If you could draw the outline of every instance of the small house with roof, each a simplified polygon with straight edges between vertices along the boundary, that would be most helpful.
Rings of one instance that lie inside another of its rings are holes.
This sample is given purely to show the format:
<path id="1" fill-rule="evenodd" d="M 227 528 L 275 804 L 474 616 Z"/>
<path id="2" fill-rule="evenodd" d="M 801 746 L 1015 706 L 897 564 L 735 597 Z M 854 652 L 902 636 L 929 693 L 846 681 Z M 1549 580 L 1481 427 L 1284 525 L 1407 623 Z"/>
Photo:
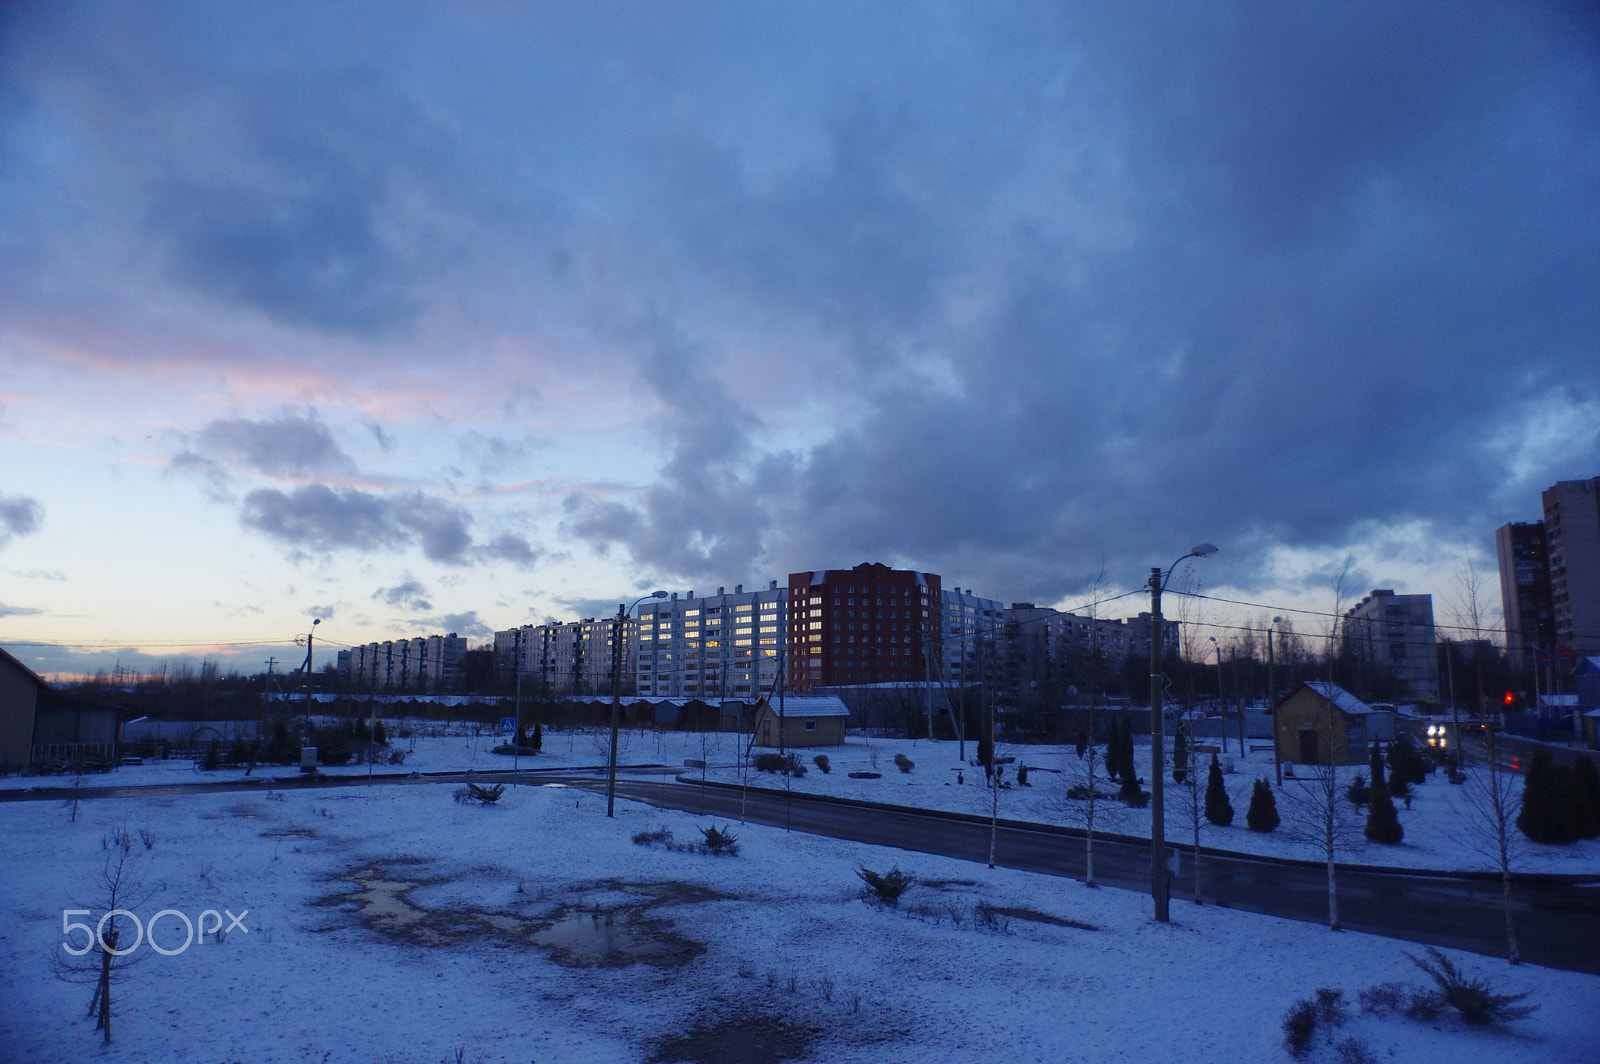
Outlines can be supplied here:
<path id="1" fill-rule="evenodd" d="M 1278 761 L 1323 765 L 1347 765 L 1364 763 L 1368 757 L 1368 743 L 1378 737 L 1378 714 L 1374 709 L 1335 684 L 1324 682 L 1302 682 L 1276 702 L 1272 710 L 1275 756 Z"/>
<path id="2" fill-rule="evenodd" d="M 850 715 L 849 710 L 838 696 L 804 696 L 788 695 L 772 701 L 763 696 L 755 706 L 753 744 L 766 747 L 817 747 L 843 744 Z"/>

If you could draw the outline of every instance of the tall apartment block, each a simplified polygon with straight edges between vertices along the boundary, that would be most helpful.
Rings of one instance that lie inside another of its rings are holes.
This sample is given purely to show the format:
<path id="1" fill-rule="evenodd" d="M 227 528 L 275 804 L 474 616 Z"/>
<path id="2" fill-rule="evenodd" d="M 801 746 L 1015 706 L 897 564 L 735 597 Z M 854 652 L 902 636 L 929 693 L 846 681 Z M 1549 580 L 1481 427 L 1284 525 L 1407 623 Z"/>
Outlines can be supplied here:
<path id="1" fill-rule="evenodd" d="M 1582 657 L 1600 655 L 1600 476 L 1587 480 L 1560 481 L 1542 493 L 1545 535 L 1548 543 L 1548 565 L 1554 635 L 1558 646 L 1569 648 Z"/>
<path id="2" fill-rule="evenodd" d="M 773 581 L 763 590 L 747 591 L 739 584 L 730 592 L 720 586 L 715 596 L 678 595 L 642 604 L 637 625 L 636 689 L 639 696 L 700 698 L 711 702 L 726 698 L 750 701 L 777 690 L 788 615 L 790 592 Z"/>
<path id="3" fill-rule="evenodd" d="M 1556 643 L 1547 546 L 1544 522 L 1509 523 L 1498 528 L 1495 535 L 1507 651 L 1514 661 L 1531 668 L 1534 663 L 1533 651 L 1554 652 Z"/>
<path id="4" fill-rule="evenodd" d="M 467 639 L 451 634 L 371 643 L 338 652 L 338 668 L 350 676 L 353 684 L 370 691 L 392 691 L 438 693 L 454 690 L 459 685 L 461 669 L 468 649 Z"/>
<path id="5" fill-rule="evenodd" d="M 614 619 L 587 618 L 583 620 L 556 624 L 528 625 L 495 633 L 494 642 L 496 665 L 521 679 L 525 691 L 565 695 L 585 695 L 608 694 L 611 690 L 614 663 L 613 642 Z M 623 678 L 631 677 L 634 660 L 636 622 L 629 618 L 623 630 Z"/>
<path id="6" fill-rule="evenodd" d="M 1343 615 L 1344 645 L 1363 664 L 1370 667 L 1378 674 L 1388 673 L 1393 679 L 1392 696 L 1395 703 L 1418 703 L 1437 699 L 1440 695 L 1437 644 L 1431 595 L 1398 595 L 1391 589 L 1376 589 Z M 1381 692 L 1381 685 L 1368 684 Z"/>

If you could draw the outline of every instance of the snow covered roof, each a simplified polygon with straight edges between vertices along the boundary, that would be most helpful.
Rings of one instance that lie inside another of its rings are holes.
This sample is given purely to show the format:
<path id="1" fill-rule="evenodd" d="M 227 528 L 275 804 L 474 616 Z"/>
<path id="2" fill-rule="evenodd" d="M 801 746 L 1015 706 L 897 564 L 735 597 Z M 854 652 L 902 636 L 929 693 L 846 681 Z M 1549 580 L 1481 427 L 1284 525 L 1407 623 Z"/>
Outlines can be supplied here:
<path id="1" fill-rule="evenodd" d="M 839 697 L 830 695 L 819 696 L 815 695 L 806 696 L 786 695 L 782 703 L 783 714 L 787 717 L 849 717 L 849 709 Z M 779 702 L 774 699 L 765 699 L 775 715 L 779 710 Z"/>
<path id="2" fill-rule="evenodd" d="M 1346 713 L 1362 715 L 1374 713 L 1373 708 L 1355 697 L 1338 685 L 1329 682 L 1315 681 L 1308 681 L 1303 685 L 1331 702 Z"/>

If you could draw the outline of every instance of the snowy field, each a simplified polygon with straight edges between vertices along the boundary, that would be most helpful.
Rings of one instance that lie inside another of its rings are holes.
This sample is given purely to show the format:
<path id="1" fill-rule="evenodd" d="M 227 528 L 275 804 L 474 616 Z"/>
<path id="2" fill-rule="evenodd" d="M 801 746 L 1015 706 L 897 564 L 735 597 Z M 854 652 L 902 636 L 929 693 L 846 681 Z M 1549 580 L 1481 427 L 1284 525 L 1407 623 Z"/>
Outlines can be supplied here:
<path id="1" fill-rule="evenodd" d="M 1402 942 L 1177 902 L 1170 925 L 1152 923 L 1144 896 L 1077 882 L 736 824 L 741 854 L 721 857 L 633 844 L 634 833 L 664 829 L 690 842 L 709 821 L 623 802 L 608 820 L 603 798 L 556 786 L 511 786 L 494 808 L 457 804 L 452 782 L 406 786 L 102 799 L 78 804 L 46 801 L 0 805 L 0 909 L 0 1056 L 18 1061 L 304 1062 L 387 1064 L 805 1060 L 839 1062 L 1287 1062 L 1279 1022 L 1290 1005 L 1321 987 L 1341 989 L 1353 1007 L 1335 1037 L 1362 1039 L 1375 1061 L 1574 1064 L 1596 1060 L 1600 979 L 1452 953 L 1457 963 L 1542 1006 L 1531 1016 L 1500 1028 L 1470 1029 L 1450 1014 L 1425 1022 L 1360 1013 L 1357 993 L 1387 980 L 1424 981 Z M 63 909 L 105 910 L 93 880 L 123 830 L 154 894 L 128 907 L 145 921 L 160 910 L 245 912 L 244 928 L 181 952 L 183 924 L 169 915 L 158 927 L 165 957 L 142 945 L 116 994 L 115 1044 L 105 1050 L 85 1013 L 92 989 L 53 978 L 52 959 L 63 947 Z M 856 869 L 898 866 L 918 879 L 896 910 L 864 900 Z M 717 1055 L 762 1037 L 779 1055 Z M 1341 1059 L 1322 1043 L 1309 1060 Z M 656 756 L 637 735 L 629 753 Z"/>
<path id="2" fill-rule="evenodd" d="M 983 772 L 963 760 L 956 742 L 851 737 L 845 746 L 795 751 L 809 772 L 802 778 L 786 782 L 797 791 L 988 816 L 992 794 L 983 784 Z M 1360 836 L 1365 814 L 1341 800 L 1349 838 L 1338 852 L 1341 863 L 1418 869 L 1494 871 L 1496 866 L 1484 850 L 1488 841 L 1469 800 L 1475 783 L 1452 787 L 1438 771 L 1416 790 L 1410 810 L 1396 802 L 1405 837 L 1398 846 L 1370 843 Z M 1254 752 L 1242 757 L 1231 741 L 1223 758 L 1234 770 L 1224 777 L 1236 815 L 1228 828 L 1201 821 L 1200 845 L 1213 849 L 1321 861 L 1321 841 L 1295 837 L 1294 812 L 1314 791 L 1290 780 L 1277 794 L 1283 824 L 1271 834 L 1252 832 L 1244 824 L 1254 778 L 1274 778 L 1270 753 Z M 1008 819 L 1083 827 L 1086 802 L 1067 799 L 1067 788 L 1084 782 L 1084 764 L 1071 747 L 1001 745 L 998 753 L 1030 767 L 1029 784 L 1000 791 L 998 815 Z M 620 737 L 620 763 L 669 765 L 697 778 L 701 770 L 684 768 L 685 759 L 707 761 L 706 779 L 781 789 L 787 784 L 781 776 L 740 770 L 738 735 L 624 731 Z M 395 738 L 391 748 L 407 753 L 403 768 L 379 764 L 375 771 L 499 770 L 512 768 L 512 758 L 490 752 L 501 740 L 484 729 L 426 721 L 386 722 L 391 737 L 408 727 L 415 733 L 408 739 Z M 1600 840 L 1586 840 L 1570 846 L 1534 845 L 1517 834 L 1513 866 L 1516 871 L 1600 876 Z M 517 761 L 523 769 L 588 768 L 605 764 L 609 734 L 602 731 L 549 731 L 541 754 Z M 83 787 L 242 779 L 243 769 L 196 770 L 190 761 L 128 766 L 111 773 L 81 777 Z M 1151 813 L 1111 799 L 1096 802 L 1095 830 L 1148 838 Z M 1167 776 L 1167 839 L 1181 844 L 1194 841 L 1188 787 L 1173 784 Z M 72 776 L 0 778 L 3 787 L 72 786 Z M 256 776 L 292 775 L 294 768 L 262 766 Z M 824 775 L 811 761 L 817 751 L 828 755 L 831 771 Z M 1148 774 L 1148 743 L 1136 747 L 1136 762 Z M 366 775 L 365 765 L 324 769 L 329 773 Z M 893 759 L 898 752 L 915 763 L 911 773 L 901 772 Z M 1349 777 L 1367 770 L 1364 766 L 1339 770 L 1341 788 Z M 851 779 L 850 772 L 878 772 L 878 779 Z M 1115 792 L 1101 772 L 1100 792 Z M 974 743 L 964 747 L 968 761 L 975 757 Z"/>

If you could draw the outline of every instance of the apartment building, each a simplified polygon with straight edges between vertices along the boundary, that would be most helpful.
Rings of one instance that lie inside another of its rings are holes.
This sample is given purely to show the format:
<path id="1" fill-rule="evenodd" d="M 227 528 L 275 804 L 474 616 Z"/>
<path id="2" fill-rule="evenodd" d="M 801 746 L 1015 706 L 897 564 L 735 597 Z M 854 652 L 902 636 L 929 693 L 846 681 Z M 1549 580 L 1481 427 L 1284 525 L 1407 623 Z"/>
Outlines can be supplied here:
<path id="1" fill-rule="evenodd" d="M 467 640 L 454 633 L 364 644 L 338 653 L 338 667 L 349 676 L 354 686 L 367 691 L 391 691 L 425 693 L 446 693 L 458 687 L 468 648 Z"/>
<path id="2" fill-rule="evenodd" d="M 614 618 L 586 618 L 578 621 L 524 626 L 494 633 L 495 661 L 503 676 L 519 677 L 525 691 L 561 695 L 585 695 L 608 694 L 612 691 Z M 622 637 L 622 677 L 625 684 L 634 666 L 637 622 L 630 618 L 624 625 Z"/>
<path id="3" fill-rule="evenodd" d="M 1555 631 L 1548 559 L 1548 545 L 1543 521 L 1508 523 L 1497 529 L 1495 535 L 1507 651 L 1517 663 L 1525 667 L 1533 666 L 1535 650 L 1550 653 L 1555 647 Z"/>
<path id="4" fill-rule="evenodd" d="M 1548 570 L 1554 638 L 1558 646 L 1572 650 L 1579 658 L 1600 655 L 1600 476 L 1588 480 L 1560 481 L 1540 494 L 1544 513 L 1543 525 L 1548 547 Z"/>
<path id="5" fill-rule="evenodd" d="M 1395 703 L 1420 703 L 1440 698 L 1437 642 L 1431 595 L 1398 595 L 1391 589 L 1376 589 L 1345 613 L 1342 623 L 1344 646 L 1364 671 L 1361 685 L 1375 697 Z"/>
<path id="6" fill-rule="evenodd" d="M 637 624 L 637 655 L 633 673 L 638 696 L 698 698 L 709 701 L 732 699 L 751 701 L 776 692 L 786 661 L 784 652 L 790 592 L 772 580 L 765 589 L 747 591 L 739 584 L 730 591 L 720 586 L 715 595 L 697 596 L 694 592 L 642 603 Z"/>

